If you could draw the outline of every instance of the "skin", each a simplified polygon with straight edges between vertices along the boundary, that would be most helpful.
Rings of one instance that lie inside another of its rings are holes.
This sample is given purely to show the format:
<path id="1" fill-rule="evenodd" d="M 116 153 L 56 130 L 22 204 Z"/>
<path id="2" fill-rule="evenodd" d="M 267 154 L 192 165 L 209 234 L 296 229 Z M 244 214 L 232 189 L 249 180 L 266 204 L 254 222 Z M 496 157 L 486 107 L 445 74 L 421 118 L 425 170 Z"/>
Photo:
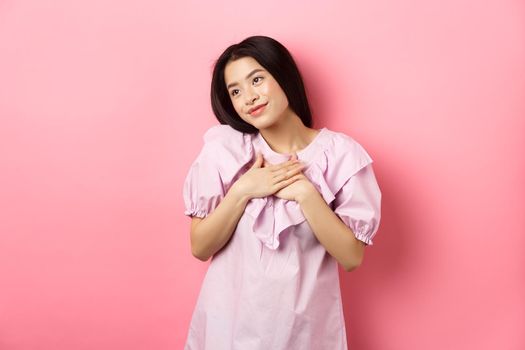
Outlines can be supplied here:
<path id="1" fill-rule="evenodd" d="M 305 126 L 298 115 L 290 109 L 286 95 L 272 75 L 252 57 L 244 57 L 227 63 L 224 74 L 226 85 L 236 84 L 228 87 L 228 92 L 235 110 L 244 121 L 256 127 L 273 150 L 279 153 L 291 154 L 290 160 L 279 164 L 268 163 L 260 153 L 251 168 L 236 181 L 213 213 L 204 219 L 193 217 L 192 222 L 192 254 L 202 260 L 206 260 L 225 245 L 234 231 L 248 201 L 252 198 L 264 197 L 272 194 L 281 198 L 298 202 L 304 215 L 317 239 L 326 249 L 343 267 L 345 271 L 352 271 L 360 265 L 364 256 L 365 243 L 356 239 L 354 234 L 330 208 L 315 187 L 302 172 L 303 166 L 297 159 L 296 152 L 306 147 L 316 136 L 319 131 Z M 254 117 L 247 112 L 251 107 L 267 103 L 263 112 Z M 247 77 L 255 69 L 263 70 Z"/>

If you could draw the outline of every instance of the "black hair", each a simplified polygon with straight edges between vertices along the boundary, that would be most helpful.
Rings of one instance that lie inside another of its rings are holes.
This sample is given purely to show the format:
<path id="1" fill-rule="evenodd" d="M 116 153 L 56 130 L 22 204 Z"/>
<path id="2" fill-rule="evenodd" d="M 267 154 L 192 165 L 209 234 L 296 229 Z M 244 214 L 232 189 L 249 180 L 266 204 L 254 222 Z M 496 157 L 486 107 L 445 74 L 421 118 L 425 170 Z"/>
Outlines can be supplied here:
<path id="1" fill-rule="evenodd" d="M 248 56 L 253 58 L 272 75 L 286 95 L 290 107 L 299 117 L 305 126 L 312 127 L 312 117 L 302 77 L 296 64 L 290 52 L 280 43 L 276 40 L 267 36 L 251 36 L 238 43 L 228 47 L 215 62 L 212 75 L 211 88 L 211 101 L 213 113 L 221 124 L 227 124 L 239 131 L 246 133 L 257 133 L 258 129 L 243 120 L 236 112 L 230 99 L 226 86 L 224 75 L 225 66 L 231 61 Z"/>

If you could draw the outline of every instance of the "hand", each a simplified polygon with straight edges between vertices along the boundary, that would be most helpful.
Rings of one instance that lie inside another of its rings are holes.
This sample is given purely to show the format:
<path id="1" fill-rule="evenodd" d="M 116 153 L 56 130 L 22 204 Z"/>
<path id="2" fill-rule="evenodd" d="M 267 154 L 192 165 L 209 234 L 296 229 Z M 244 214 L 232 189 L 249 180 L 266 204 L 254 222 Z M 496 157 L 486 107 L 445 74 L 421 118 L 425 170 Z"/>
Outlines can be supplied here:
<path id="1" fill-rule="evenodd" d="M 262 154 L 258 153 L 255 161 L 251 168 L 240 177 L 233 185 L 241 193 L 245 194 L 250 198 L 265 197 L 271 195 L 298 180 L 305 176 L 297 174 L 305 167 L 297 159 L 273 165 L 266 162 L 266 167 L 262 167 L 264 160 Z"/>
<path id="2" fill-rule="evenodd" d="M 301 168 L 298 174 L 293 177 L 297 179 L 290 184 L 274 193 L 275 196 L 284 199 L 289 200 L 293 200 L 298 202 L 298 198 L 301 198 L 308 195 L 312 191 L 318 191 L 315 187 L 303 173 Z M 288 161 L 298 161 L 297 154 L 294 152 L 290 160 Z M 270 164 L 265 161 L 264 166 Z"/>

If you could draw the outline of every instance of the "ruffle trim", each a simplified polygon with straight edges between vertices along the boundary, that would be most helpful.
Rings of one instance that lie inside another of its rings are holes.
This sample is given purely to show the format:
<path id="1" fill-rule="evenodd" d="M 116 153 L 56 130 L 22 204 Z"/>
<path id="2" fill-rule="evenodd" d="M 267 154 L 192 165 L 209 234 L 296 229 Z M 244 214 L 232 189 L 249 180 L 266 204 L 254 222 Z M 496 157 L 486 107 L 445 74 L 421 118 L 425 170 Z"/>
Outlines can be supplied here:
<path id="1" fill-rule="evenodd" d="M 227 124 L 220 124 L 212 127 L 205 133 L 204 138 L 207 147 L 212 149 L 211 154 L 215 155 L 215 162 L 220 174 L 221 180 L 225 188 L 225 194 L 234 182 L 252 165 L 255 156 L 250 134 L 237 131 Z M 231 164 L 236 164 L 236 166 L 231 166 Z"/>
<path id="2" fill-rule="evenodd" d="M 338 192 L 349 178 L 372 160 L 363 148 L 349 137 L 340 133 L 325 136 L 318 143 L 311 158 L 305 160 L 306 166 L 303 173 L 315 187 L 329 206 L 335 199 Z M 259 240 L 270 249 L 277 250 L 280 244 L 279 237 L 287 230 L 306 221 L 299 204 L 295 201 L 282 199 L 272 195 L 265 197 L 252 198 L 248 202 L 244 211 L 253 219 L 252 231 Z M 222 180 L 227 189 L 251 166 L 255 158 L 255 152 L 252 134 L 240 133 L 227 125 L 221 125 L 211 128 L 205 135 L 205 141 L 221 140 L 220 145 L 224 147 L 224 136 L 237 138 L 242 134 L 242 142 L 228 142 L 226 147 L 236 159 L 238 165 L 235 169 L 219 166 Z M 346 164 L 352 170 L 340 175 L 333 169 L 340 169 L 342 163 Z M 362 232 L 356 232 L 357 238 L 364 241 L 368 244 L 373 244 Z M 196 216 L 205 215 L 207 213 L 197 211 Z M 329 158 L 331 171 L 328 168 Z"/>
<path id="3" fill-rule="evenodd" d="M 370 237 L 369 236 L 369 231 L 371 230 L 371 226 L 367 224 L 365 224 L 354 232 L 355 237 L 359 240 L 364 242 L 365 244 L 369 245 L 373 245 L 373 243 Z"/>
<path id="4" fill-rule="evenodd" d="M 279 236 L 291 226 L 299 225 L 306 220 L 299 205 L 296 201 L 285 200 L 272 195 L 267 197 L 253 198 L 247 204 L 245 210 L 253 219 L 252 230 L 257 238 L 263 242 L 267 247 L 273 250 L 277 249 L 280 245 Z M 328 185 L 323 175 L 326 171 L 328 162 L 325 149 L 320 156 L 303 171 L 304 175 L 311 181 L 328 205 L 335 199 L 335 195 Z"/>
<path id="5" fill-rule="evenodd" d="M 252 230 L 257 238 L 270 249 L 274 250 L 278 248 L 280 244 L 279 237 L 284 232 L 291 227 L 303 223 L 306 219 L 298 203 L 294 201 L 284 200 L 273 195 L 268 197 L 256 198 L 252 198 L 248 203 L 245 210 L 253 219 Z M 352 175 L 372 161 L 366 152 L 361 158 L 352 160 L 356 163 L 354 170 L 342 176 L 339 174 L 328 174 L 328 159 L 337 159 L 338 162 L 353 161 L 349 159 L 345 159 L 345 156 L 358 156 L 359 153 L 349 152 L 342 156 L 341 154 L 334 154 L 335 150 L 333 138 L 330 138 L 328 142 L 323 145 L 323 149 L 315 155 L 312 160 L 307 166 L 303 173 L 316 188 L 329 207 L 336 197 L 336 194 Z M 362 233 L 358 238 L 371 244 L 371 243 Z M 348 149 L 343 148 L 343 152 L 348 152 Z"/>
<path id="6" fill-rule="evenodd" d="M 208 211 L 203 209 L 199 209 L 194 208 L 187 210 L 184 211 L 185 216 L 186 215 L 187 215 L 195 217 L 203 218 L 207 217 L 208 213 Z"/>

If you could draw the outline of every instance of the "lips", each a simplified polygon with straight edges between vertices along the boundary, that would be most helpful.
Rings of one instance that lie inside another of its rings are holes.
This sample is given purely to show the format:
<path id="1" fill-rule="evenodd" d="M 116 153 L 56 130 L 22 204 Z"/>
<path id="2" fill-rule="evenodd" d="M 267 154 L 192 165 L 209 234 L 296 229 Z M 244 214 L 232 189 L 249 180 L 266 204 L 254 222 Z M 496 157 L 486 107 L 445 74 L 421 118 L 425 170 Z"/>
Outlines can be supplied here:
<path id="1" fill-rule="evenodd" d="M 248 112 L 249 114 L 253 114 L 251 113 L 267 105 L 267 103 L 263 104 L 262 104 L 249 109 Z"/>

